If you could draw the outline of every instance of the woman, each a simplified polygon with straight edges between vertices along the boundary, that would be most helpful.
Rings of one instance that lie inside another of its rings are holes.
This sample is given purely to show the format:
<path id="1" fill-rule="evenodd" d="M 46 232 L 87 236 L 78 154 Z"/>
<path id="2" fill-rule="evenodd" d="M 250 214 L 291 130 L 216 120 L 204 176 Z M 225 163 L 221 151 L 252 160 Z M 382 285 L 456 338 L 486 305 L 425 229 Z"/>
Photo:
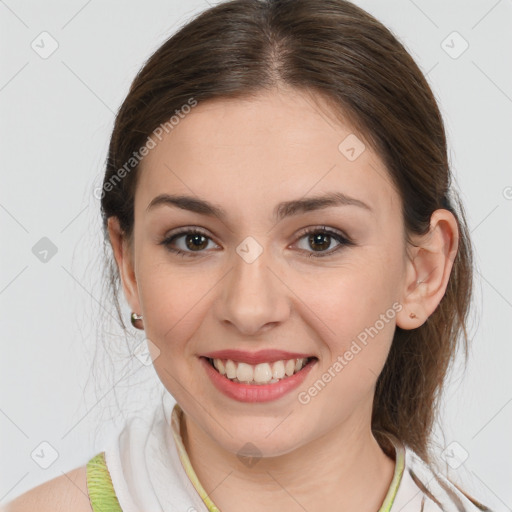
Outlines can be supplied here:
<path id="1" fill-rule="evenodd" d="M 462 206 L 452 192 L 443 122 L 431 89 L 410 55 L 384 26 L 361 9 L 344 0 L 233 0 L 209 9 L 180 29 L 156 51 L 137 75 L 115 121 L 101 195 L 105 235 L 115 260 L 114 285 L 120 285 L 132 311 L 132 326 L 144 330 L 152 363 L 163 385 L 162 405 L 149 422 L 133 418 L 113 445 L 76 470 L 77 491 L 68 504 L 76 510 L 156 510 L 289 511 L 347 510 L 370 511 L 489 510 L 435 471 L 430 437 L 445 376 L 460 341 L 467 350 L 465 323 L 471 295 L 472 253 Z M 26 510 L 21 498 L 9 510 Z"/>

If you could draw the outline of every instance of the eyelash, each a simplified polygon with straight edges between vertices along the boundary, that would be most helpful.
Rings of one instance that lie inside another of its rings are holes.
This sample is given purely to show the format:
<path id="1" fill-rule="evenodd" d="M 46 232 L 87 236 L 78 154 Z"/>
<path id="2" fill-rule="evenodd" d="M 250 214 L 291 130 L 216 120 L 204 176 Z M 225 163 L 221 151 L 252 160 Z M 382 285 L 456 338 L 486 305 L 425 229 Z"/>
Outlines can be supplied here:
<path id="1" fill-rule="evenodd" d="M 351 246 L 355 245 L 349 238 L 336 231 L 330 229 L 325 226 L 320 227 L 306 228 L 300 232 L 298 239 L 299 240 L 310 234 L 319 234 L 319 233 L 330 236 L 341 244 L 333 250 L 318 252 L 314 251 L 307 255 L 308 258 L 320 258 L 330 256 L 332 255 L 345 246 Z M 171 243 L 183 235 L 201 235 L 208 239 L 211 239 L 207 234 L 198 228 L 186 229 L 172 235 L 164 239 L 160 244 L 166 247 L 167 250 L 179 256 L 186 257 L 196 257 L 194 252 L 185 251 L 171 247 Z M 204 251 L 196 251 L 200 253 Z"/>

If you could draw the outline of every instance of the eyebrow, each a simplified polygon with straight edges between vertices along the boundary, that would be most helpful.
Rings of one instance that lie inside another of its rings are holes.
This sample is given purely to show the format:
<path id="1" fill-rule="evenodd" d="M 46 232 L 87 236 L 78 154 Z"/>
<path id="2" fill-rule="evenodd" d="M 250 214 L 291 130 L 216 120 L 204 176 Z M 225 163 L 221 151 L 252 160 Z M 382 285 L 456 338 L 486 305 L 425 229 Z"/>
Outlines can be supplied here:
<path id="1" fill-rule="evenodd" d="M 330 207 L 349 206 L 355 206 L 366 210 L 373 213 L 373 209 L 366 203 L 358 199 L 346 195 L 340 192 L 332 192 L 324 195 L 281 202 L 274 208 L 273 217 L 276 221 L 303 213 L 322 209 Z M 224 222 L 227 218 L 227 213 L 224 209 L 205 200 L 196 197 L 181 195 L 162 194 L 157 196 L 151 201 L 146 209 L 147 212 L 158 206 L 165 205 L 175 207 L 203 215 L 216 217 Z"/>

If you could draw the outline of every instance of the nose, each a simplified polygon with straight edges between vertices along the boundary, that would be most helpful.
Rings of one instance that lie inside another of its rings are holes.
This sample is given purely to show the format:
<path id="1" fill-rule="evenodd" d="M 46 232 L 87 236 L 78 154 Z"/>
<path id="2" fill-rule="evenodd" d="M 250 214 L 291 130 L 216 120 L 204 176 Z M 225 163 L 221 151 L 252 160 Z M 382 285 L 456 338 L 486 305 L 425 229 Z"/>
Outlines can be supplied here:
<path id="1" fill-rule="evenodd" d="M 225 277 L 221 286 L 221 293 L 215 302 L 216 313 L 219 320 L 245 335 L 256 335 L 283 323 L 290 316 L 291 302 L 291 292 L 279 275 L 278 265 L 272 259 L 269 254 L 270 251 L 265 250 L 253 261 L 235 252 L 233 259 L 233 266 L 231 270 Z"/>

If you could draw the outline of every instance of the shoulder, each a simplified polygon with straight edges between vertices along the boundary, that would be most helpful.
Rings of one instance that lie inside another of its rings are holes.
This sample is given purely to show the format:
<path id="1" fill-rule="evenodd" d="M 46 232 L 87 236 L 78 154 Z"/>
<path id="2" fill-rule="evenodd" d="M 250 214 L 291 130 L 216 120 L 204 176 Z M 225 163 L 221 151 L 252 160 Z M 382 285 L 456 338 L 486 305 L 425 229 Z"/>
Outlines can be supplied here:
<path id="1" fill-rule="evenodd" d="M 35 510 L 39 512 L 92 512 L 92 508 L 89 500 L 87 486 L 87 466 L 85 465 L 74 469 L 39 485 L 31 489 L 0 508 L 0 512 L 27 512 Z"/>

